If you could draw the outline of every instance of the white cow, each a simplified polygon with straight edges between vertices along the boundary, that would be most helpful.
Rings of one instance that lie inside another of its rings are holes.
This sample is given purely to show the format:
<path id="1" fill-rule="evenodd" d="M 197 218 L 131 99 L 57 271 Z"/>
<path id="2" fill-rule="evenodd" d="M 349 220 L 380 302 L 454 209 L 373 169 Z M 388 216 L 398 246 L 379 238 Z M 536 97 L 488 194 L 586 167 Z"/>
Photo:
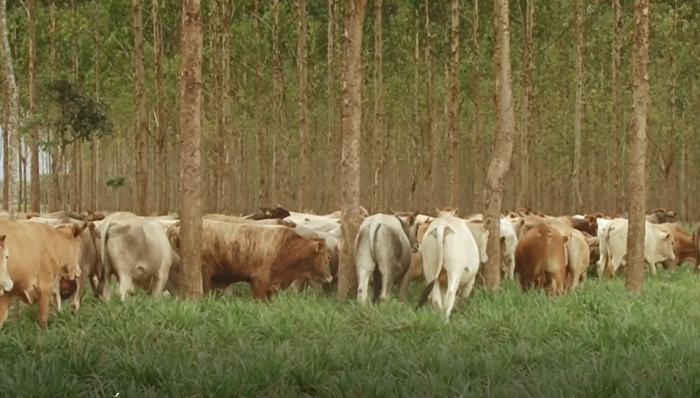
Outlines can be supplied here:
<path id="1" fill-rule="evenodd" d="M 626 264 L 628 225 L 628 220 L 624 219 L 614 219 L 602 230 L 602 239 L 600 239 L 600 258 L 598 262 L 598 273 L 599 277 L 602 275 L 607 263 L 610 262 L 610 271 L 613 276 L 619 267 Z M 644 260 L 653 275 L 657 275 L 656 263 L 668 260 L 675 260 L 675 255 L 673 251 L 674 236 L 655 224 L 645 221 L 645 241 Z"/>
<path id="2" fill-rule="evenodd" d="M 149 285 L 152 279 L 154 283 L 151 293 L 153 297 L 160 297 L 167 283 L 171 266 L 179 263 L 179 258 L 176 252 L 171 247 L 164 229 L 156 223 L 148 221 L 131 213 L 125 212 L 117 212 L 109 215 L 97 228 L 100 242 L 96 245 L 101 261 L 101 265 L 98 269 L 99 284 L 98 289 L 105 301 L 109 301 L 111 294 L 110 283 L 112 275 L 118 275 L 119 295 L 122 301 L 126 299 L 126 295 L 134 291 L 134 282 L 144 287 Z"/>
<path id="3" fill-rule="evenodd" d="M 502 217 L 500 220 L 501 254 L 501 265 L 502 269 L 505 273 L 505 280 L 514 279 L 515 259 L 515 252 L 518 242 L 518 238 L 514 224 L 515 218 Z M 483 220 L 483 214 L 477 213 L 467 218 L 468 222 Z"/>
<path id="4" fill-rule="evenodd" d="M 421 251 L 425 279 L 428 284 L 422 295 L 419 305 L 423 305 L 430 294 L 433 305 L 442 310 L 444 301 L 445 320 L 448 321 L 456 299 L 456 294 L 461 285 L 465 286 L 461 297 L 468 298 L 473 288 L 476 275 L 479 269 L 480 257 L 478 245 L 464 220 L 456 217 L 457 211 L 451 213 L 438 211 L 438 216 L 430 225 L 421 242 Z M 443 297 L 438 279 L 440 273 L 444 268 L 447 278 L 447 287 Z"/>
<path id="5" fill-rule="evenodd" d="M 364 304 L 367 299 L 370 275 L 374 274 L 374 297 L 383 301 L 388 299 L 395 282 L 404 275 L 410 266 L 411 258 L 411 252 L 417 252 L 421 249 L 416 238 L 418 224 L 412 216 L 406 224 L 394 215 L 376 214 L 366 218 L 360 226 L 358 234 L 355 240 L 355 254 L 358 283 L 358 290 L 357 299 L 360 304 Z"/>

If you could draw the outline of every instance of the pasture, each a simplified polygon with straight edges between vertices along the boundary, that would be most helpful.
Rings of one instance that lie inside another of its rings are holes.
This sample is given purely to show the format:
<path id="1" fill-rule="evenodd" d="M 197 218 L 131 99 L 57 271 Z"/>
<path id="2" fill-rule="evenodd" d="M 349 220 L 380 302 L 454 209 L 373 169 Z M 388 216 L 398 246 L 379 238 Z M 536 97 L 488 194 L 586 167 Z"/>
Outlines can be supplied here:
<path id="1" fill-rule="evenodd" d="M 41 331 L 36 322 L 36 306 L 22 306 L 19 321 L 10 318 L 3 329 L 0 344 L 0 384 L 4 396 L 13 397 L 130 397 L 516 397 L 684 397 L 700 395 L 700 339 L 700 292 L 697 277 L 686 269 L 659 272 L 657 278 L 646 276 L 643 296 L 634 298 L 624 290 L 624 277 L 608 281 L 587 280 L 583 287 L 552 299 L 539 292 L 524 295 L 515 281 L 504 281 L 497 295 L 477 288 L 471 298 L 459 302 L 449 325 L 437 311 L 414 308 L 420 286 L 413 287 L 410 307 L 395 300 L 362 308 L 354 302 L 338 302 L 310 289 L 296 296 L 283 292 L 267 306 L 251 300 L 249 295 L 220 298 L 210 296 L 198 302 L 185 302 L 169 297 L 154 301 L 142 292 L 122 304 L 116 299 L 107 304 L 87 295 L 79 315 L 52 312 L 48 330 Z"/>

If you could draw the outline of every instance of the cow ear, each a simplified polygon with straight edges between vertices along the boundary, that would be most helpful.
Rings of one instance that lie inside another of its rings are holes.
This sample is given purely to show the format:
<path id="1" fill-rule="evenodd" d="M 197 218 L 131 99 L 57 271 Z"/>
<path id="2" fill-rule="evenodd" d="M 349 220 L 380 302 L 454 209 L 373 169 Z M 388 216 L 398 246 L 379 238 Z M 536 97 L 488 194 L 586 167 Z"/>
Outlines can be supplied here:
<path id="1" fill-rule="evenodd" d="M 505 243 L 505 236 L 501 236 L 500 238 L 500 242 L 503 243 Z"/>
<path id="2" fill-rule="evenodd" d="M 659 214 L 665 215 L 666 213 L 665 209 L 663 208 L 658 208 L 654 210 L 653 213 L 661 213 Z"/>
<path id="3" fill-rule="evenodd" d="M 440 209 L 436 208 L 435 209 L 437 216 L 441 216 L 440 215 L 442 211 Z"/>
<path id="4" fill-rule="evenodd" d="M 516 227 L 520 229 L 525 223 L 525 219 L 522 218 L 518 220 L 516 224 Z"/>
<path id="5" fill-rule="evenodd" d="M 89 222 L 87 227 L 88 227 L 91 232 L 95 230 L 95 224 L 93 222 Z"/>
<path id="6" fill-rule="evenodd" d="M 666 213 L 666 216 L 670 218 L 674 218 L 676 214 L 676 212 L 671 210 Z"/>
<path id="7" fill-rule="evenodd" d="M 72 227 L 72 236 L 74 239 L 78 237 L 80 235 L 87 225 L 88 224 L 79 225 L 75 225 L 75 223 Z"/>
<path id="8" fill-rule="evenodd" d="M 395 215 L 398 213 L 395 211 L 390 207 L 389 208 L 390 213 L 394 214 Z"/>
<path id="9" fill-rule="evenodd" d="M 6 239 L 6 234 L 0 234 L 0 244 L 4 244 L 4 243 Z"/>
<path id="10" fill-rule="evenodd" d="M 454 215 L 457 216 L 458 216 L 459 212 L 459 210 L 456 206 L 453 210 L 454 211 Z"/>
<path id="11" fill-rule="evenodd" d="M 671 238 L 671 234 L 670 233 L 666 233 L 666 236 L 664 238 L 665 240 L 669 240 Z"/>
<path id="12" fill-rule="evenodd" d="M 489 216 L 483 223 L 483 225 L 484 229 L 488 230 L 489 225 L 490 226 L 492 220 Z"/>
<path id="13" fill-rule="evenodd" d="M 540 217 L 543 218 L 545 218 L 545 214 L 540 211 L 536 214 Z"/>
<path id="14" fill-rule="evenodd" d="M 414 225 L 415 221 L 415 215 L 411 214 L 407 219 L 407 225 L 410 227 Z"/>
<path id="15" fill-rule="evenodd" d="M 562 240 L 565 245 L 568 241 L 568 236 L 562 236 Z"/>
<path id="16" fill-rule="evenodd" d="M 320 241 L 316 241 L 316 243 L 315 252 L 318 253 L 322 251 L 322 248 L 324 243 Z"/>

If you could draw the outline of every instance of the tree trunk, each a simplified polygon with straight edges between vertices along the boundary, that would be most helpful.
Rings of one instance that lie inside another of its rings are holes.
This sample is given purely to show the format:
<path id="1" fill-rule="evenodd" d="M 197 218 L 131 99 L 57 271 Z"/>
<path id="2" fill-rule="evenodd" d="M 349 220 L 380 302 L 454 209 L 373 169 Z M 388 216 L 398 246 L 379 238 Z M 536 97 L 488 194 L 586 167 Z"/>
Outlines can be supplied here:
<path id="1" fill-rule="evenodd" d="M 297 201 L 298 207 L 301 211 L 304 206 L 310 206 L 307 193 L 309 176 L 309 151 L 308 120 L 309 116 L 307 98 L 307 79 L 308 75 L 307 64 L 307 43 L 306 0 L 296 0 L 297 12 L 297 64 L 299 84 L 298 93 L 299 119 L 299 136 L 300 150 L 299 173 L 299 182 L 297 194 Z"/>
<path id="2" fill-rule="evenodd" d="M 533 44 L 534 14 L 534 0 L 527 0 L 527 12 L 525 21 L 526 27 L 523 81 L 523 86 L 522 111 L 523 113 L 520 137 L 520 148 L 521 152 L 520 167 L 520 181 L 521 187 L 517 201 L 517 207 L 526 207 L 531 206 L 533 189 L 530 182 L 531 168 L 531 159 L 534 148 L 533 136 L 531 132 L 532 103 L 533 79 L 532 75 L 534 67 Z"/>
<path id="3" fill-rule="evenodd" d="M 98 176 L 99 142 L 96 133 L 93 133 L 90 149 L 91 153 L 89 185 L 89 209 L 93 211 L 100 210 L 100 190 L 98 184 Z M 98 102 L 100 98 L 100 50 L 94 51 L 94 57 L 95 91 L 95 97 Z M 94 37 L 94 43 L 95 48 L 99 48 L 99 41 L 101 30 L 101 23 L 99 9 L 96 8 L 93 16 L 97 31 Z M 101 2 L 98 0 L 98 5 Z"/>
<path id="4" fill-rule="evenodd" d="M 679 142 L 683 143 L 686 141 L 679 136 L 676 124 L 676 105 L 677 67 L 677 53 L 671 50 L 670 59 L 670 74 L 669 78 L 670 94 L 670 122 L 667 147 L 668 147 L 663 166 L 665 203 L 671 204 L 675 210 L 678 206 L 678 193 L 675 182 L 675 173 L 673 173 L 673 166 L 680 156 L 675 152 Z M 674 0 L 673 17 L 673 44 L 675 44 L 677 39 L 677 0 Z M 683 213 L 683 218 L 687 215 Z"/>
<path id="5" fill-rule="evenodd" d="M 621 172 L 623 156 L 622 143 L 624 136 L 622 124 L 622 116 L 621 101 L 620 97 L 622 89 L 621 73 L 622 29 L 623 29 L 621 0 L 613 0 L 613 8 L 615 17 L 614 32 L 614 39 L 612 53 L 612 97 L 613 102 L 612 111 L 612 155 L 610 158 L 612 161 L 612 181 L 615 195 L 614 208 L 609 209 L 615 213 L 625 211 L 624 205 L 626 198 L 624 187 L 621 182 L 623 177 Z"/>
<path id="6" fill-rule="evenodd" d="M 423 132 L 424 144 L 428 151 L 428 155 L 424 165 L 425 172 L 424 176 L 423 197 L 423 210 L 433 212 L 429 203 L 433 203 L 434 197 L 433 193 L 434 187 L 434 180 L 432 174 L 435 161 L 435 150 L 434 143 L 436 139 L 433 134 L 434 126 L 433 127 L 432 92 L 432 61 L 430 22 L 430 10 L 429 6 L 430 0 L 425 0 L 425 11 L 426 15 L 425 24 L 426 39 L 425 40 L 424 59 L 426 70 L 426 116 L 427 114 L 426 126 Z"/>
<path id="7" fill-rule="evenodd" d="M 28 58 L 29 80 L 28 78 L 29 90 L 29 106 L 30 114 L 32 118 L 36 117 L 36 72 L 35 68 L 36 50 L 35 8 L 36 0 L 28 0 L 28 29 L 29 31 Z M 30 161 L 31 167 L 30 175 L 31 185 L 31 206 L 30 208 L 32 212 L 40 212 L 41 199 L 40 194 L 39 146 L 38 148 L 39 133 L 37 127 L 33 127 L 30 136 L 30 143 L 31 157 Z"/>
<path id="8" fill-rule="evenodd" d="M 645 212 L 646 202 L 646 173 L 647 125 L 649 93 L 648 58 L 649 17 L 650 5 L 649 0 L 635 0 L 634 31 L 633 82 L 633 112 L 630 159 L 628 166 L 629 218 L 629 226 L 627 242 L 627 262 L 626 287 L 634 294 L 642 294 L 644 270 Z"/>
<path id="9" fill-rule="evenodd" d="M 6 142 L 8 143 L 7 150 L 7 156 L 8 162 L 5 166 L 6 174 L 6 183 L 8 187 L 8 198 L 7 202 L 11 220 L 15 220 L 19 210 L 18 183 L 19 179 L 18 166 L 18 155 L 20 148 L 20 142 L 19 129 L 20 125 L 19 116 L 19 90 L 16 83 L 13 66 L 12 55 L 8 37 L 9 29 L 7 19 L 6 0 L 2 0 L 0 7 L 0 30 L 2 35 L 3 69 L 9 107 L 8 112 L 8 120 Z"/>
<path id="10" fill-rule="evenodd" d="M 498 290 L 500 283 L 500 223 L 502 198 L 505 183 L 510 167 L 513 149 L 514 118 L 513 99 L 511 83 L 511 69 L 509 23 L 509 0 L 494 0 L 494 19 L 496 34 L 496 42 L 494 54 L 494 60 L 496 75 L 496 86 L 497 120 L 496 143 L 488 170 L 484 192 L 485 205 L 484 218 L 490 218 L 497 221 L 491 223 L 489 227 L 489 237 L 487 247 L 488 262 L 485 266 L 484 278 L 487 289 Z"/>
<path id="11" fill-rule="evenodd" d="M 223 173 L 221 176 L 223 179 L 221 190 L 223 197 L 220 201 L 223 210 L 231 207 L 231 198 L 226 194 L 229 180 L 229 155 L 228 157 L 229 145 L 226 144 L 231 134 L 231 111 L 230 88 L 231 75 L 230 70 L 230 45 L 231 23 L 233 8 L 230 0 L 223 0 L 222 11 L 224 13 L 223 24 L 223 31 L 221 39 L 221 46 L 222 48 L 220 64 L 222 73 L 221 76 L 221 92 L 222 96 L 221 113 L 222 117 L 220 124 L 223 128 L 218 132 L 220 137 L 224 142 L 222 146 L 223 154 L 223 159 L 221 159 L 223 166 Z"/>
<path id="12" fill-rule="evenodd" d="M 357 278 L 354 257 L 354 241 L 361 223 L 360 208 L 360 150 L 362 105 L 362 67 L 361 62 L 363 27 L 366 9 L 366 0 L 351 0 L 346 4 L 345 17 L 345 36 L 342 78 L 342 140 L 343 146 L 341 164 L 342 189 L 341 224 L 341 236 L 342 248 L 339 262 L 337 295 L 340 300 L 346 298 L 352 288 L 357 286 Z"/>
<path id="13" fill-rule="evenodd" d="M 324 205 L 327 207 L 336 206 L 336 194 L 333 188 L 335 179 L 336 160 L 334 143 L 335 141 L 336 129 L 335 125 L 337 105 L 335 93 L 337 89 L 336 56 L 337 12 L 337 0 L 328 0 L 328 16 L 329 20 L 328 24 L 327 41 L 327 88 L 328 94 L 327 123 L 327 135 L 326 139 L 328 152 L 326 157 L 327 161 L 326 166 L 326 178 L 324 179 L 330 188 L 330 192 L 325 199 Z"/>
<path id="14" fill-rule="evenodd" d="M 256 112 L 255 116 L 258 158 L 258 192 L 256 198 L 257 206 L 270 206 L 269 190 L 268 183 L 269 174 L 268 161 L 268 143 L 266 138 L 265 129 L 262 118 L 263 110 L 265 106 L 262 102 L 263 97 L 262 88 L 262 75 L 264 71 L 261 59 L 261 51 L 260 49 L 262 45 L 260 33 L 259 18 L 259 9 L 258 0 L 253 1 L 253 12 L 256 16 L 253 20 L 253 26 L 256 48 L 255 61 L 256 59 L 255 76 L 255 83 L 256 91 L 255 96 Z"/>
<path id="15" fill-rule="evenodd" d="M 82 144 L 81 140 L 76 140 L 71 146 L 71 157 L 70 176 L 66 172 L 66 187 L 70 180 L 70 209 L 74 211 L 80 211 L 83 207 L 83 190 L 82 184 L 83 180 L 82 165 Z M 79 30 L 78 25 L 77 10 L 75 0 L 71 0 L 71 63 L 72 67 L 73 81 L 77 83 L 79 79 L 78 35 Z"/>
<path id="16" fill-rule="evenodd" d="M 180 71 L 181 86 L 180 133 L 180 181 L 179 185 L 180 205 L 178 212 L 181 221 L 180 278 L 181 295 L 185 298 L 197 299 L 202 297 L 201 245 L 202 233 L 202 183 L 201 170 L 202 156 L 201 147 L 202 125 L 202 55 L 203 39 L 200 0 L 182 0 L 181 64 Z"/>
<path id="17" fill-rule="evenodd" d="M 133 0 L 134 60 L 135 90 L 136 123 L 135 130 L 135 142 L 136 156 L 135 179 L 136 183 L 135 212 L 138 215 L 145 216 L 149 215 L 148 204 L 148 176 L 146 168 L 146 148 L 147 122 L 145 98 L 145 78 L 144 65 L 143 40 L 142 0 Z"/>
<path id="18" fill-rule="evenodd" d="M 384 89 L 383 85 L 382 56 L 382 0 L 375 0 L 374 13 L 375 13 L 374 36 L 374 43 L 375 47 L 374 56 L 374 109 L 375 113 L 374 126 L 374 151 L 373 156 L 375 164 L 373 186 L 372 213 L 380 212 L 380 185 L 382 181 L 382 171 L 386 158 L 384 143 L 384 126 L 383 103 L 383 93 Z"/>
<path id="19" fill-rule="evenodd" d="M 572 179 L 572 187 L 574 198 L 574 206 L 573 210 L 575 214 L 581 214 L 584 206 L 580 188 L 581 180 L 581 153 L 582 139 L 581 135 L 582 117 L 583 69 L 582 71 L 583 56 L 583 37 L 582 14 L 582 0 L 575 0 L 575 23 L 576 45 L 576 86 L 575 109 L 574 144 Z"/>
<path id="20" fill-rule="evenodd" d="M 57 211 L 60 209 L 63 197 L 61 190 L 60 178 L 61 168 L 61 157 L 58 142 L 58 132 L 52 129 L 50 131 L 52 136 L 53 144 L 50 149 L 51 167 L 51 172 L 52 188 L 50 192 L 50 211 Z M 49 0 L 50 26 L 49 38 L 50 46 L 50 66 L 52 80 L 57 70 L 56 61 L 56 11 L 55 0 Z"/>
<path id="21" fill-rule="evenodd" d="M 460 110 L 459 87 L 459 72 L 460 68 L 459 55 L 459 25 L 460 21 L 459 0 L 452 0 L 452 35 L 451 58 L 450 89 L 450 114 L 449 116 L 451 149 L 450 158 L 451 167 L 450 172 L 450 202 L 451 206 L 459 206 L 461 203 L 461 182 L 459 178 L 460 164 Z"/>
<path id="22" fill-rule="evenodd" d="M 473 137 L 473 148 L 475 148 L 475 152 L 472 157 L 472 171 L 474 191 L 474 208 L 481 208 L 483 205 L 483 186 L 482 182 L 483 164 L 483 159 L 481 147 L 482 145 L 481 137 L 482 131 L 481 106 L 481 63 L 479 17 L 479 0 L 473 0 L 473 32 L 472 36 L 473 46 L 473 62 L 474 68 L 473 72 L 474 90 L 474 114 Z"/>
<path id="23" fill-rule="evenodd" d="M 162 28 L 159 16 L 159 0 L 152 0 L 153 47 L 154 57 L 155 81 L 156 123 L 156 127 L 157 145 L 156 149 L 157 169 L 156 173 L 157 187 L 157 214 L 164 215 L 168 213 L 169 207 L 170 188 L 168 170 L 168 150 L 169 146 L 166 128 L 166 116 L 164 100 L 164 89 L 162 59 L 163 54 L 162 43 Z"/>
<path id="24" fill-rule="evenodd" d="M 286 165 L 286 133 L 283 129 L 282 124 L 282 111 L 283 91 L 282 80 L 283 76 L 281 55 L 280 42 L 279 0 L 273 0 L 272 11 L 273 15 L 272 38 L 273 64 L 273 102 L 274 124 L 274 132 L 272 152 L 273 157 L 272 161 L 273 167 L 272 180 L 272 184 L 274 188 L 273 195 L 273 202 L 278 203 L 287 199 L 285 188 L 287 188 L 285 174 L 289 171 L 285 169 Z M 281 159 L 277 158 L 277 147 L 285 148 L 283 151 L 280 151 Z"/>

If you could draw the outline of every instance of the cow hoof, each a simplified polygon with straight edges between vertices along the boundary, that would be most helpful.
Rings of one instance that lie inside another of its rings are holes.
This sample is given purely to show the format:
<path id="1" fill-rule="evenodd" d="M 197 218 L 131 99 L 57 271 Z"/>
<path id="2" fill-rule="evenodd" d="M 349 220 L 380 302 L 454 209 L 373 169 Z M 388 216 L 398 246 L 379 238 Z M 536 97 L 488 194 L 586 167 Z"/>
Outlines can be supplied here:
<path id="1" fill-rule="evenodd" d="M 78 311 L 80 306 L 78 305 L 80 304 L 71 304 L 71 311 L 74 315 L 77 314 Z"/>

